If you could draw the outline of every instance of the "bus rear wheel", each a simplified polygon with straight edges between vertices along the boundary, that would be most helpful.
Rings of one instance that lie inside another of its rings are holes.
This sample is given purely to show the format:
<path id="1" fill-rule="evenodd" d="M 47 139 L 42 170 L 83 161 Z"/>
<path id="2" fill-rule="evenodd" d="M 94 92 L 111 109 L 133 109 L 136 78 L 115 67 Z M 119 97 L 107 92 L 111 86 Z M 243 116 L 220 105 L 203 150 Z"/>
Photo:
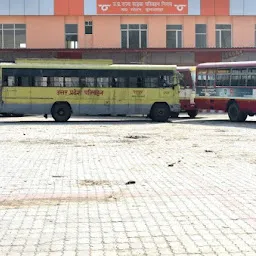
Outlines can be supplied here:
<path id="1" fill-rule="evenodd" d="M 51 113 L 53 118 L 56 122 L 64 122 L 68 121 L 71 116 L 72 113 L 71 108 L 69 105 L 69 104 L 62 102 L 64 103 L 60 102 L 62 103 L 56 103 L 53 105 Z"/>
<path id="2" fill-rule="evenodd" d="M 231 103 L 231 104 L 228 108 L 228 114 L 230 121 L 235 122 L 244 122 L 246 120 L 247 116 L 247 114 L 241 111 L 240 112 L 239 106 L 235 103 Z"/>
<path id="3" fill-rule="evenodd" d="M 170 109 L 168 105 L 164 103 L 156 103 L 152 108 L 150 115 L 151 119 L 155 122 L 166 122 L 168 119 L 170 115 Z"/>
<path id="4" fill-rule="evenodd" d="M 187 113 L 188 114 L 190 118 L 195 118 L 198 114 L 198 110 L 191 110 L 187 111 Z"/>

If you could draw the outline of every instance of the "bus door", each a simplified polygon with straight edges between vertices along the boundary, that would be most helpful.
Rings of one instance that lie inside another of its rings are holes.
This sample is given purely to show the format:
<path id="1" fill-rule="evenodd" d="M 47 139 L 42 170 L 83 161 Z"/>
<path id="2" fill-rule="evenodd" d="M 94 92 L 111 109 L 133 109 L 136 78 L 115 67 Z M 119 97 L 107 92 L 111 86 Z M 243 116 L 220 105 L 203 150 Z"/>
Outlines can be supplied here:
<path id="1" fill-rule="evenodd" d="M 8 78 L 6 75 L 5 77 L 1 77 L 0 84 L 0 112 L 4 112 L 5 110 L 4 108 L 3 110 L 4 104 L 5 103 L 9 102 L 8 101 Z M 14 81 L 13 79 L 12 86 L 14 86 Z"/>
<path id="2" fill-rule="evenodd" d="M 129 77 L 129 113 L 132 114 L 144 114 L 148 112 L 149 104 L 148 98 L 148 94 L 147 94 L 149 90 L 146 89 L 147 85 L 146 82 L 147 82 L 146 78 L 141 75 L 143 74 L 133 74 L 135 75 Z"/>
<path id="3" fill-rule="evenodd" d="M 163 74 L 162 74 L 158 77 L 159 81 L 158 83 L 159 87 L 159 98 L 163 100 L 163 101 L 167 99 L 170 105 L 171 104 L 179 104 L 179 91 L 180 89 L 178 85 L 179 85 L 179 80 L 176 74 L 170 74 L 170 72 L 167 73 Z"/>
<path id="4" fill-rule="evenodd" d="M 16 99 L 17 109 L 15 109 L 14 113 L 31 113 L 31 77 L 29 76 L 19 76 L 17 77 L 16 78 L 16 85 L 15 87 L 16 89 L 14 98 Z"/>
<path id="5" fill-rule="evenodd" d="M 111 113 L 114 115 L 125 115 L 129 114 L 129 92 L 128 83 L 129 81 L 127 77 L 123 76 L 117 76 L 111 78 L 111 104 L 110 109 L 111 107 Z"/>

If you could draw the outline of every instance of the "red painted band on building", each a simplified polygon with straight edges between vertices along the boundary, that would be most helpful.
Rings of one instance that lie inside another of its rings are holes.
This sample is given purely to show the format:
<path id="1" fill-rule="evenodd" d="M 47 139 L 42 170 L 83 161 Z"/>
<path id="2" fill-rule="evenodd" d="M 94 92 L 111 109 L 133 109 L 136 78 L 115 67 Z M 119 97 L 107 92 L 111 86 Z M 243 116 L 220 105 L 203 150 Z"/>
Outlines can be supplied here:
<path id="1" fill-rule="evenodd" d="M 97 14 L 104 15 L 139 15 L 137 14 L 146 15 L 154 14 L 165 15 L 169 14 L 178 15 L 188 15 L 188 0 L 174 0 L 170 1 L 164 0 L 151 0 L 153 1 L 143 0 L 138 1 L 130 0 L 124 1 L 102 0 L 97 0 Z"/>

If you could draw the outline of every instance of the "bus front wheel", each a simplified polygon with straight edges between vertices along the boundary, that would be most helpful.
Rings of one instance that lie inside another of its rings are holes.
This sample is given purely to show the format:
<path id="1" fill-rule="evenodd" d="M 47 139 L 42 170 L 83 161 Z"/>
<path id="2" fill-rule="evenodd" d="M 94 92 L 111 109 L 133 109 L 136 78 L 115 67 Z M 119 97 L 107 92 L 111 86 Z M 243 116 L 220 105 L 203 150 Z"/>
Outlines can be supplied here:
<path id="1" fill-rule="evenodd" d="M 241 111 L 240 112 L 239 106 L 235 103 L 231 103 L 229 107 L 228 108 L 228 114 L 230 121 L 235 122 L 244 122 L 246 120 L 247 116 L 247 114 Z"/>
<path id="2" fill-rule="evenodd" d="M 187 112 L 188 116 L 191 118 L 195 118 L 198 114 L 198 110 L 190 110 L 188 111 Z"/>
<path id="3" fill-rule="evenodd" d="M 152 108 L 150 115 L 151 119 L 155 122 L 166 122 L 168 119 L 170 115 L 170 109 L 168 105 L 164 103 L 156 103 Z"/>
<path id="4" fill-rule="evenodd" d="M 69 104 L 62 102 L 64 103 L 60 102 L 62 103 L 56 103 L 53 105 L 51 113 L 53 118 L 56 122 L 64 122 L 68 121 L 71 116 L 72 113 L 71 108 L 69 105 Z"/>

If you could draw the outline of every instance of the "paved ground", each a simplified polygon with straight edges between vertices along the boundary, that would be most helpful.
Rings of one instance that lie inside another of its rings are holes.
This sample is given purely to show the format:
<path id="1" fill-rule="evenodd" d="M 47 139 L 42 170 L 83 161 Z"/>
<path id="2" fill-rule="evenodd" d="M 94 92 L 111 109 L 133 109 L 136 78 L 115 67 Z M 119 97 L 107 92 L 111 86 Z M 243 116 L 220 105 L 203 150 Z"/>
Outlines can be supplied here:
<path id="1" fill-rule="evenodd" d="M 160 124 L 152 123 L 145 119 L 102 120 L 74 119 L 65 124 L 58 124 L 40 117 L 8 118 L 0 118 L 0 255 L 105 255 L 178 255 L 256 255 L 256 158 L 255 154 L 256 118 L 249 118 L 248 122 L 240 124 L 229 123 L 226 115 L 203 115 L 195 120 L 181 118 L 168 123 Z M 134 180 L 135 184 L 125 184 Z"/>

